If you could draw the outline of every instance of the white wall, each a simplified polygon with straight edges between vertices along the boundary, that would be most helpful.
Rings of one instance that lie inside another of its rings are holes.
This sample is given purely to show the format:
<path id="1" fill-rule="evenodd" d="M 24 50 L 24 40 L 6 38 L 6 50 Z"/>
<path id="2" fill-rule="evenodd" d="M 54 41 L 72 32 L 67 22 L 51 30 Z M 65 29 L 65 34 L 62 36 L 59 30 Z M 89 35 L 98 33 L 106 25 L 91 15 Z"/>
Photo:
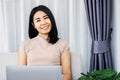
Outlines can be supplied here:
<path id="1" fill-rule="evenodd" d="M 6 54 L 4 53 L 0 53 L 0 80 L 6 80 L 6 66 L 9 65 L 16 65 L 17 63 L 17 54 L 15 53 L 10 53 Z"/>

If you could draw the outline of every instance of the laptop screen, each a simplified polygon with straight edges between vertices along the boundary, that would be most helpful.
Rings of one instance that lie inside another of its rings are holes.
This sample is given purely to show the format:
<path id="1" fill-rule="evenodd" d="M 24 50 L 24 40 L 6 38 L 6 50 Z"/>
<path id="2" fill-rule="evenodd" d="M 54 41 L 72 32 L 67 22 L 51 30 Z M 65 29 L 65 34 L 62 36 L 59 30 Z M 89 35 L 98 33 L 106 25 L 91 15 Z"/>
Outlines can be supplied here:
<path id="1" fill-rule="evenodd" d="M 6 80 L 63 80 L 62 77 L 62 71 L 61 66 L 7 66 L 6 69 Z"/>

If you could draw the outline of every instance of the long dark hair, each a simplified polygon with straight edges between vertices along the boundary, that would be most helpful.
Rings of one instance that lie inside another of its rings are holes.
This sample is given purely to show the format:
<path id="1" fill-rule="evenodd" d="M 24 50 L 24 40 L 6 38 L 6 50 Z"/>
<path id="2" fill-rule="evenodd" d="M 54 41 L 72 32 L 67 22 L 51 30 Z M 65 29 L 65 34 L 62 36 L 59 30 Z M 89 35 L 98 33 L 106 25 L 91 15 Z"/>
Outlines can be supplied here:
<path id="1" fill-rule="evenodd" d="M 58 37 L 58 33 L 55 20 L 53 15 L 49 8 L 47 8 L 47 7 L 43 5 L 40 5 L 36 7 L 32 9 L 32 10 L 29 17 L 29 37 L 30 39 L 36 37 L 38 35 L 38 31 L 34 28 L 33 23 L 33 19 L 34 15 L 37 11 L 41 11 L 45 12 L 48 16 L 51 22 L 52 26 L 51 30 L 48 35 L 49 37 L 49 43 L 52 43 L 53 44 L 57 42 L 59 38 Z"/>

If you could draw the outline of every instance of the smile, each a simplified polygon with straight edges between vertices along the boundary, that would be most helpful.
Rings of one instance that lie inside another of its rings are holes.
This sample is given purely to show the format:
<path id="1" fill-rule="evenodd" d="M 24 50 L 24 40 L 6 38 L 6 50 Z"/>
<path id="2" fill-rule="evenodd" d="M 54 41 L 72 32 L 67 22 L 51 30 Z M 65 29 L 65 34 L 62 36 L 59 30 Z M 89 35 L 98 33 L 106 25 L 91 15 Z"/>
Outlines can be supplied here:
<path id="1" fill-rule="evenodd" d="M 49 26 L 43 26 L 45 27 L 40 28 L 44 30 L 48 29 Z"/>

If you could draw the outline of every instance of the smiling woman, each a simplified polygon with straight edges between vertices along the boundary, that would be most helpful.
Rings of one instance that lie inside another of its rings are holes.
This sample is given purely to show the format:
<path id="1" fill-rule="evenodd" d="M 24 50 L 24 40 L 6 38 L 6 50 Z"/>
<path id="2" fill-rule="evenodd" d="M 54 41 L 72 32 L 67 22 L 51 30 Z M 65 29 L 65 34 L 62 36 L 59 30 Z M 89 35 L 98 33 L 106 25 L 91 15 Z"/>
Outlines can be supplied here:
<path id="1" fill-rule="evenodd" d="M 25 40 L 21 45 L 19 49 L 18 58 L 18 64 L 21 65 L 27 65 L 46 66 L 61 65 L 62 67 L 62 73 L 64 76 L 64 80 L 71 80 L 71 65 L 70 50 L 68 44 L 63 40 L 59 38 L 58 37 L 58 33 L 56 23 L 53 15 L 49 8 L 43 5 L 39 5 L 32 9 L 29 20 L 29 37 L 30 39 Z"/>

